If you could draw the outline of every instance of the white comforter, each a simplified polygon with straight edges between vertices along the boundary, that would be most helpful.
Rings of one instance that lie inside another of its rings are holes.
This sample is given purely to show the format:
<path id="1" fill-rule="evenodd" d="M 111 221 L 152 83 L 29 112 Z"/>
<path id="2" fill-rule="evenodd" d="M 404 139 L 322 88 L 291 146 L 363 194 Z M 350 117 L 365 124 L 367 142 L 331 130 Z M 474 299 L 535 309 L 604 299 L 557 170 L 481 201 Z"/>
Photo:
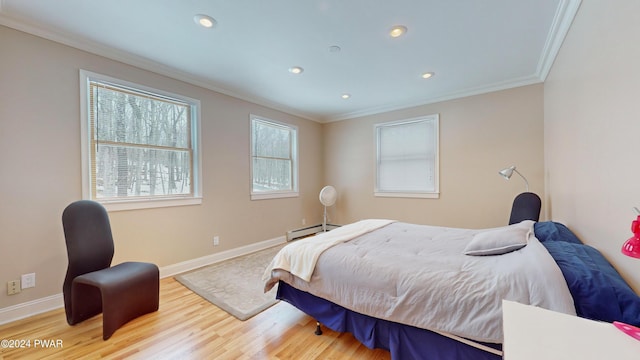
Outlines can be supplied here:
<path id="1" fill-rule="evenodd" d="M 265 292 L 269 291 L 278 281 L 270 276 L 273 269 L 278 269 L 283 270 L 305 281 L 310 281 L 312 275 L 319 257 L 323 252 L 329 248 L 390 224 L 394 220 L 378 219 L 366 219 L 341 227 L 329 232 L 319 233 L 315 236 L 299 241 L 290 244 L 278 252 L 265 271 L 262 280 L 268 282 L 265 286 Z"/>
<path id="2" fill-rule="evenodd" d="M 438 227 L 395 222 L 347 241 L 343 240 L 321 251 L 309 282 L 291 274 L 288 269 L 273 262 L 265 272 L 267 284 L 282 280 L 297 288 L 328 300 L 354 311 L 371 316 L 435 331 L 448 333 L 480 341 L 501 343 L 503 338 L 501 303 L 504 299 L 575 315 L 573 301 L 561 272 L 557 265 L 546 250 L 532 234 L 529 238 L 527 246 L 519 250 L 497 256 L 471 256 L 462 254 L 466 246 L 480 230 Z M 294 242 L 283 249 L 285 260 L 279 264 L 305 263 L 316 255 L 305 254 L 297 255 L 287 247 L 303 249 L 307 245 L 298 245 Z M 317 238 L 308 238 L 298 242 L 318 242 Z"/>

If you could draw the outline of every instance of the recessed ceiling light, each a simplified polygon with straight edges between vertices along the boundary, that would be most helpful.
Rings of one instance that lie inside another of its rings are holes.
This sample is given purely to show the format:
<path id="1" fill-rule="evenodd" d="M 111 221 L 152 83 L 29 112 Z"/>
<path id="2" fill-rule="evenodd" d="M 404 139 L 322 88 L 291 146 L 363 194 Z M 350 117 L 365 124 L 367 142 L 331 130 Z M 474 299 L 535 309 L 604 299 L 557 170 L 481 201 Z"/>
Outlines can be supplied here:
<path id="1" fill-rule="evenodd" d="M 215 26 L 217 22 L 211 17 L 207 15 L 202 14 L 198 14 L 194 16 L 194 20 L 197 24 L 206 28 L 211 28 Z"/>
<path id="2" fill-rule="evenodd" d="M 397 38 L 403 35 L 407 32 L 408 28 L 402 25 L 397 25 L 393 27 L 392 27 L 389 33 L 391 37 Z"/>
<path id="3" fill-rule="evenodd" d="M 305 70 L 302 67 L 296 66 L 294 67 L 289 68 L 289 72 L 290 72 L 294 74 L 299 74 L 303 72 Z"/>
<path id="4" fill-rule="evenodd" d="M 347 93 L 343 93 L 341 96 L 342 99 L 348 99 L 352 96 L 351 95 Z"/>
<path id="5" fill-rule="evenodd" d="M 328 48 L 329 52 L 333 53 L 337 53 L 341 51 L 341 48 L 338 46 L 337 45 L 333 45 Z"/>
<path id="6" fill-rule="evenodd" d="M 434 76 L 436 74 L 433 72 L 426 72 L 422 74 L 421 77 L 425 79 L 428 79 Z"/>

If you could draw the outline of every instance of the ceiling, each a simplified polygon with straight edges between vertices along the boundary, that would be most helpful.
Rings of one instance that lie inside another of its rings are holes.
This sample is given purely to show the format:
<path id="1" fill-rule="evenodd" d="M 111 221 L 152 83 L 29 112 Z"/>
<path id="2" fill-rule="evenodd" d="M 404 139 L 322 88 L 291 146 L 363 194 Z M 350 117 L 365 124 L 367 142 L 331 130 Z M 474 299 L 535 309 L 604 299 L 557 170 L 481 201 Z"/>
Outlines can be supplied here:
<path id="1" fill-rule="evenodd" d="M 74 0 L 0 0 L 0 24 L 40 36 L 220 92 L 319 122 L 340 120 L 535 83 L 544 81 L 579 6 L 580 0 L 210 0 L 114 0 L 106 1 Z M 207 14 L 216 20 L 213 28 L 200 27 L 194 20 L 195 14 Z M 394 25 L 404 25 L 408 31 L 395 39 L 388 33 Z M 296 66 L 303 68 L 303 73 L 295 74 L 288 70 Z M 435 75 L 428 79 L 420 77 L 426 71 Z M 350 98 L 343 99 L 342 94 L 350 94 Z"/>

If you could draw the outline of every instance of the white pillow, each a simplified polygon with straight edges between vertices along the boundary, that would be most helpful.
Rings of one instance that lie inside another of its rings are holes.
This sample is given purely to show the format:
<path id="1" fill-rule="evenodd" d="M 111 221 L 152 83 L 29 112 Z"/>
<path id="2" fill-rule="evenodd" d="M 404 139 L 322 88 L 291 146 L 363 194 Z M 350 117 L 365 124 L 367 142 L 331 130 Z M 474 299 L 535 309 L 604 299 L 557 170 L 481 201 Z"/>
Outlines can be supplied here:
<path id="1" fill-rule="evenodd" d="M 524 221 L 521 223 L 493 230 L 483 231 L 476 234 L 464 250 L 465 255 L 481 256 L 492 255 L 500 255 L 520 249 L 527 245 L 529 235 L 532 230 L 533 221 Z"/>

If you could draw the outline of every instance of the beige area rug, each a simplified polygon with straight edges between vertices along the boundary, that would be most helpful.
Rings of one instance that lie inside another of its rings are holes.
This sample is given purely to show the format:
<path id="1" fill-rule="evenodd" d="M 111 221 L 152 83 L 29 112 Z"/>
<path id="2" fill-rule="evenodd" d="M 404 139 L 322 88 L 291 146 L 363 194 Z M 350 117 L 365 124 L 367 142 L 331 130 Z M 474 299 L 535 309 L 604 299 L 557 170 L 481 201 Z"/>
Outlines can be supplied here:
<path id="1" fill-rule="evenodd" d="M 240 320 L 245 320 L 265 310 L 278 302 L 275 297 L 277 286 L 266 293 L 263 292 L 264 284 L 261 279 L 265 270 L 275 255 L 284 245 L 283 244 L 246 255 L 227 260 L 175 276 L 175 279 L 194 292 Z"/>

